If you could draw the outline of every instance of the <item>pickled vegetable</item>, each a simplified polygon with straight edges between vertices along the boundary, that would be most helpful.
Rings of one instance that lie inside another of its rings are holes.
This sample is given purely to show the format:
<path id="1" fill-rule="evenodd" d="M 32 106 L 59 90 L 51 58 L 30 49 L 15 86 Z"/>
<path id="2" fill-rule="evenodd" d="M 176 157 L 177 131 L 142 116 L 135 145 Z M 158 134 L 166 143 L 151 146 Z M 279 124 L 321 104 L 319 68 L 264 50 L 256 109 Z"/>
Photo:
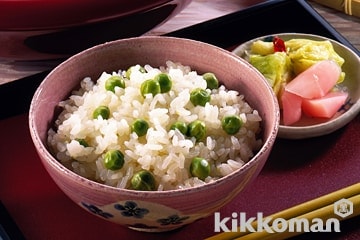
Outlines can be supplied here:
<path id="1" fill-rule="evenodd" d="M 275 94 L 278 95 L 280 91 L 287 82 L 292 78 L 291 61 L 285 52 L 276 52 L 276 53 L 264 56 L 260 55 L 251 55 L 249 60 L 252 65 L 262 73 L 267 80 L 270 85 L 273 89 Z"/>

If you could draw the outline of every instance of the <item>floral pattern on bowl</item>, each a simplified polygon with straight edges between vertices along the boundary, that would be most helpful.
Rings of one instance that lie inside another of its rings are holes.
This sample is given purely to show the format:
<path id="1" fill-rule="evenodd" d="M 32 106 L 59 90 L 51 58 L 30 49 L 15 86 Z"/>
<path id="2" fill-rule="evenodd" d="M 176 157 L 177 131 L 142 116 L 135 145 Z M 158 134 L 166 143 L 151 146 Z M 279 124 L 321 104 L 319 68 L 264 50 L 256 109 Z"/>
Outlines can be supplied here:
<path id="1" fill-rule="evenodd" d="M 169 230 L 178 228 L 185 224 L 194 221 L 190 219 L 194 216 L 184 214 L 176 210 L 163 205 L 150 202 L 140 201 L 129 200 L 125 201 L 122 201 L 102 206 L 81 202 L 81 206 L 93 214 L 110 221 L 117 222 L 122 222 L 130 228 L 142 231 L 155 232 L 161 229 L 162 232 L 165 227 Z M 200 218 L 197 214 L 196 219 Z M 206 215 L 200 217 L 205 217 Z"/>

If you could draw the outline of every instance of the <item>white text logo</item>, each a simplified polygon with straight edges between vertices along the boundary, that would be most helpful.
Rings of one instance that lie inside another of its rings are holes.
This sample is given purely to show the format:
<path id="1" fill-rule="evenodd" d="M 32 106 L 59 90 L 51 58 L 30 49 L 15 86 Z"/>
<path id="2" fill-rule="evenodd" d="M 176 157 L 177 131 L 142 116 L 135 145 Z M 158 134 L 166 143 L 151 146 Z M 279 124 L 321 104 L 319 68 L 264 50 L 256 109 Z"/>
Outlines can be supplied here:
<path id="1" fill-rule="evenodd" d="M 265 231 L 269 233 L 294 232 L 340 232 L 340 220 L 336 218 L 327 218 L 329 219 L 316 218 L 310 219 L 306 218 L 296 217 L 289 219 L 268 217 L 264 217 L 262 212 L 257 213 L 256 217 L 247 217 L 245 212 L 235 213 L 237 212 L 231 213 L 231 217 L 222 217 L 219 212 L 215 212 L 214 217 L 214 232 L 261 232 Z M 334 213 L 340 217 L 343 218 L 350 216 L 353 212 L 353 203 L 345 198 L 334 202 Z"/>

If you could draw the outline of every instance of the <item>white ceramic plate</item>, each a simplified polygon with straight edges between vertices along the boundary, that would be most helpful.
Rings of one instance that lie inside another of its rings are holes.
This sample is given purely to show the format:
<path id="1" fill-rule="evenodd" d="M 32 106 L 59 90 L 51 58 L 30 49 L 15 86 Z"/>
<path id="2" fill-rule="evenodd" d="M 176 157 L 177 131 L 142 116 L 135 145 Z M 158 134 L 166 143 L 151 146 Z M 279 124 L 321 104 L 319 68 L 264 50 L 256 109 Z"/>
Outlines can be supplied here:
<path id="1" fill-rule="evenodd" d="M 340 84 L 347 88 L 349 93 L 349 98 L 344 106 L 330 119 L 311 118 L 304 116 L 295 124 L 291 126 L 286 126 L 281 123 L 278 134 L 278 138 L 295 139 L 300 139 L 320 136 L 328 134 L 343 127 L 352 120 L 353 120 L 360 111 L 360 57 L 352 50 L 338 42 L 328 38 L 316 35 L 296 33 L 280 33 L 260 37 L 244 43 L 237 47 L 233 52 L 234 53 L 239 56 L 246 59 L 246 55 L 254 41 L 261 40 L 274 36 L 278 36 L 285 41 L 296 38 L 300 38 L 316 40 L 330 40 L 335 50 L 341 57 L 345 59 L 345 62 L 342 68 L 346 75 L 345 80 Z"/>

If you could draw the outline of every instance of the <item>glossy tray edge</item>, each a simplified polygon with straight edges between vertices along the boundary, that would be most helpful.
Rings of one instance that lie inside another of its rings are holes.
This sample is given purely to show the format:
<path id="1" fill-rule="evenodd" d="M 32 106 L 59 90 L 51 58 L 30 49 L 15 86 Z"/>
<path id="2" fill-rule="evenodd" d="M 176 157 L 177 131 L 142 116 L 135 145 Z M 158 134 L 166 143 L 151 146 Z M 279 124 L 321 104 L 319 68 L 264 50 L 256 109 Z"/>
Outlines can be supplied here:
<path id="1" fill-rule="evenodd" d="M 21 240 L 25 239 L 24 235 L 23 234 L 17 226 L 13 219 L 12 219 L 10 215 L 0 200 L 0 239 L 4 240 L 8 240 L 15 239 Z"/>
<path id="2" fill-rule="evenodd" d="M 315 26 L 306 26 L 307 33 L 318 34 L 315 29 L 321 27 L 320 32 L 321 34 L 340 42 L 353 50 L 360 55 L 360 51 L 357 49 L 341 34 L 328 22 L 305 0 L 269 0 L 248 8 L 217 18 L 201 23 L 165 34 L 166 36 L 183 37 L 190 38 L 196 40 L 203 41 L 225 48 L 233 47 L 234 43 L 239 44 L 239 42 L 232 41 L 225 38 L 231 36 L 210 37 L 208 33 L 213 33 L 220 29 L 222 34 L 230 28 L 236 28 L 235 24 L 239 23 L 239 19 L 251 18 L 260 13 L 274 11 L 274 16 L 278 14 L 277 10 L 291 9 L 297 12 L 307 13 L 311 17 L 310 22 L 314 22 Z M 259 37 L 264 35 L 264 31 L 254 31 L 251 35 L 252 38 Z M 292 23 L 299 25 L 304 24 L 297 20 L 289 21 Z M 279 33 L 275 30 L 269 30 L 269 34 Z M 277 23 L 280 25 L 286 21 Z M 291 10 L 287 12 L 292 14 Z M 295 29 L 298 28 L 294 24 Z"/>

